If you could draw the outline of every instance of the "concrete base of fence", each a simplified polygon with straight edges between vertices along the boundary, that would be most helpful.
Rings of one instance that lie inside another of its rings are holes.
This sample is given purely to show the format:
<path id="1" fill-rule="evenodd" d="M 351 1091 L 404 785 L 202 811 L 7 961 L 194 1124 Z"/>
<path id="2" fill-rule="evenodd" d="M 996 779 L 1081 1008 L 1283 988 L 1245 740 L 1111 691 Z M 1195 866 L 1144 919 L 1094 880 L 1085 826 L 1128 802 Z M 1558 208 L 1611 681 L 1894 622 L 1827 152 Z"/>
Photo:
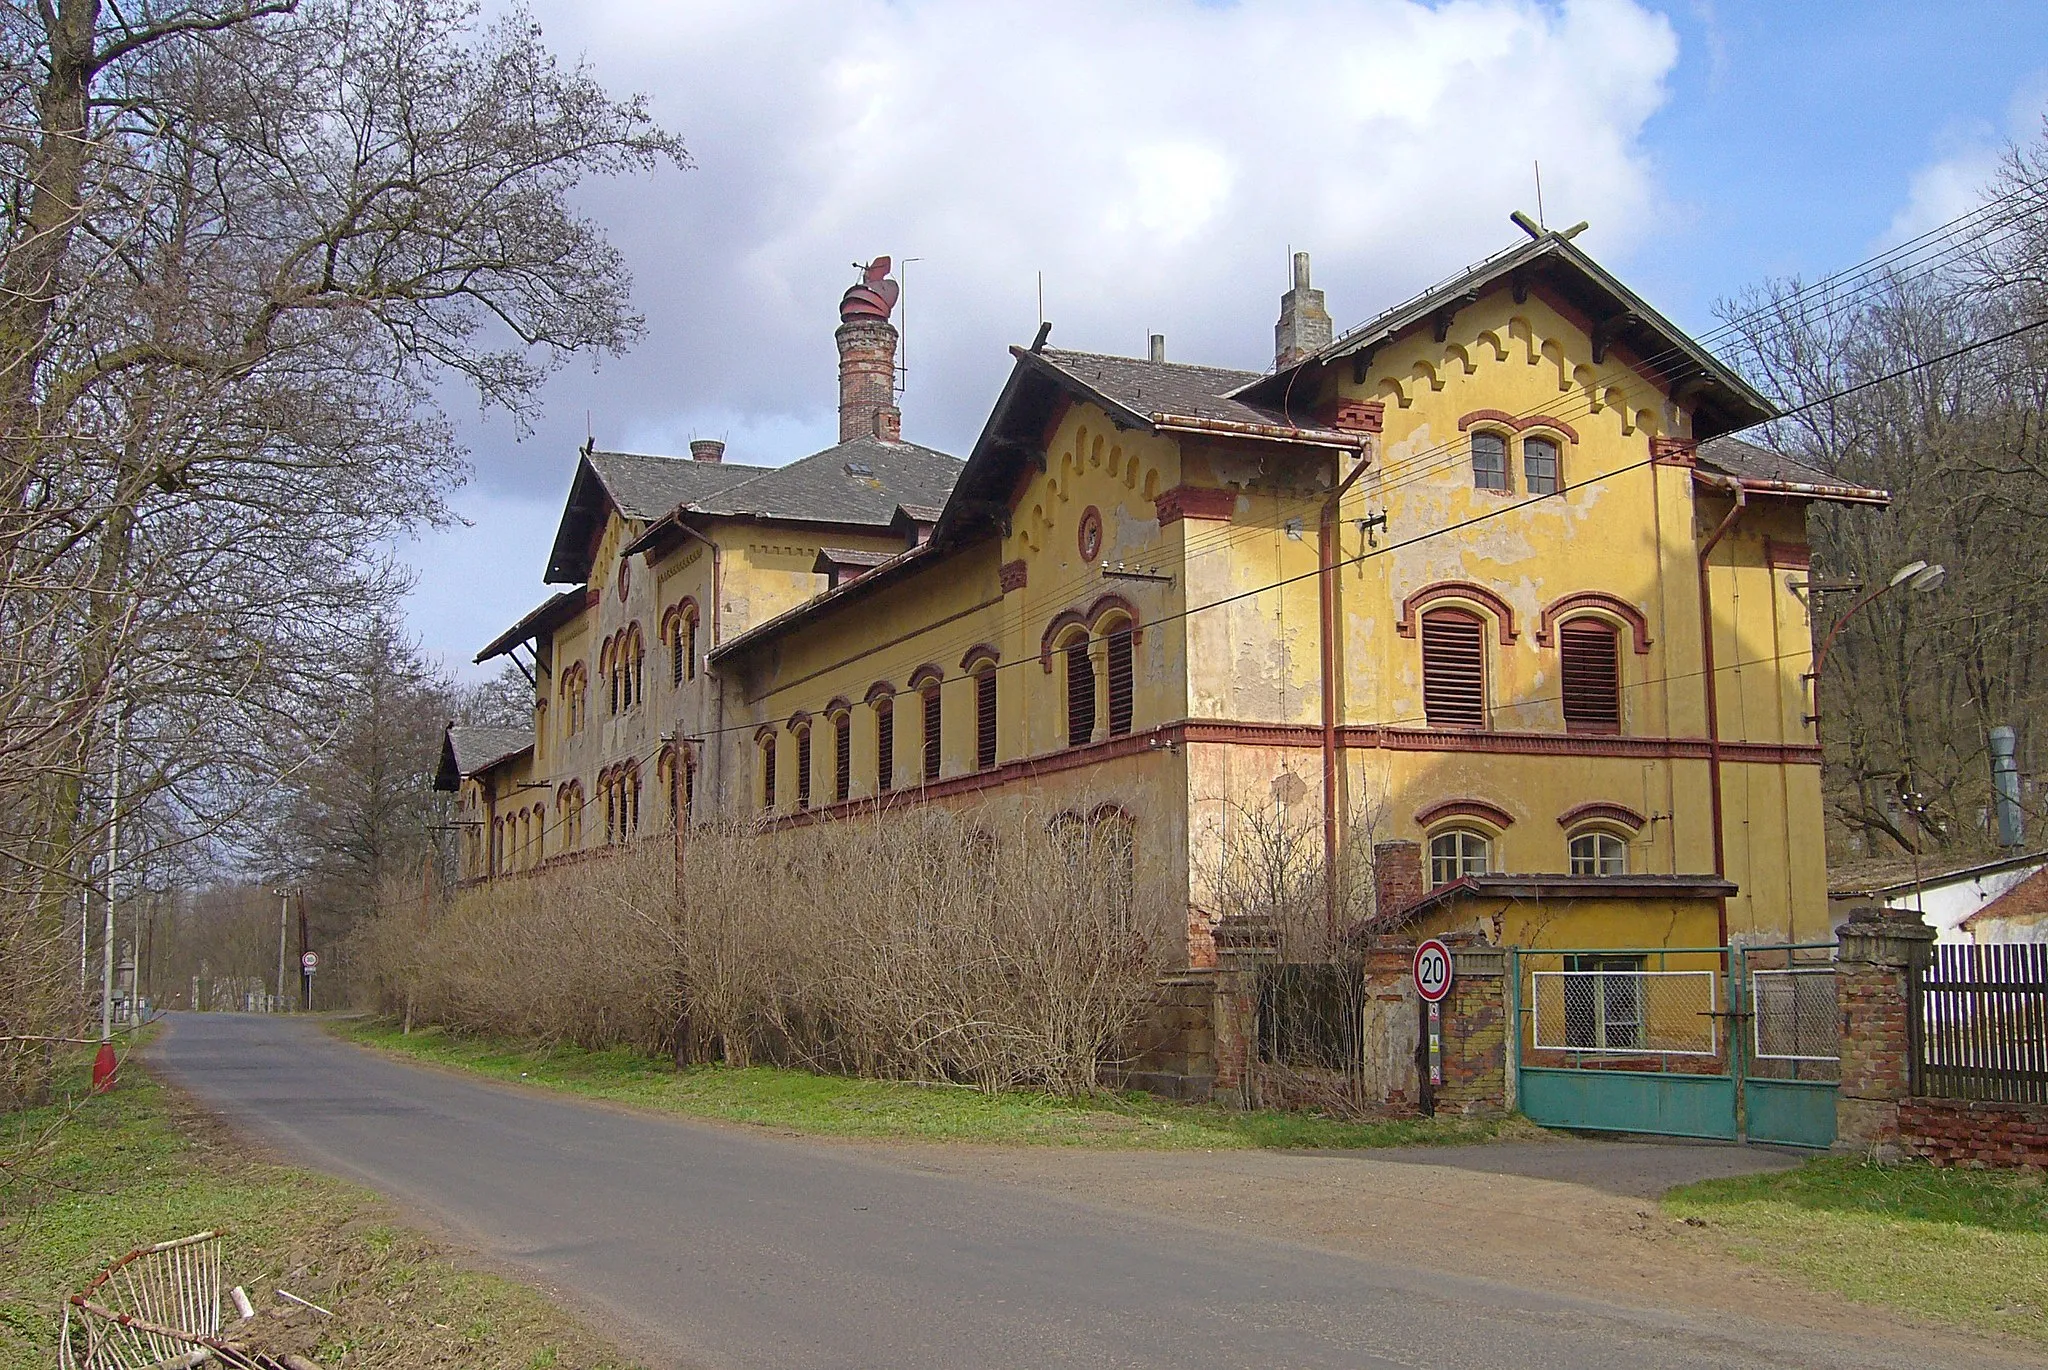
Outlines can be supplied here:
<path id="1" fill-rule="evenodd" d="M 2028 1167 L 2048 1169 L 2048 1105 L 1974 1101 L 1933 1098 L 1911 1098 L 1898 1105 L 1898 1145 L 1902 1153 L 1945 1165 L 1969 1166 Z"/>

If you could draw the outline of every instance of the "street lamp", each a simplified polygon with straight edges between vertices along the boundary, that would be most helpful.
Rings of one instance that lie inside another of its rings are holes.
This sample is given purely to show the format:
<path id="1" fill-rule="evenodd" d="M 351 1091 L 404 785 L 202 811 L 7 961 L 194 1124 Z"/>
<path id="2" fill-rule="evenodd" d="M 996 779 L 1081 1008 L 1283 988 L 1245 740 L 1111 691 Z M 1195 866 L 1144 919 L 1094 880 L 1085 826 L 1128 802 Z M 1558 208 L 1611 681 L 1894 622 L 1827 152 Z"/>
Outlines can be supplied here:
<path id="1" fill-rule="evenodd" d="M 281 1007 L 284 1003 L 287 960 L 288 888 L 279 887 L 270 892 L 280 899 L 280 929 L 275 1003 Z"/>
<path id="2" fill-rule="evenodd" d="M 1831 647 L 1844 626 L 1858 611 L 1889 592 L 1902 586 L 1915 593 L 1923 593 L 1932 589 L 1942 581 L 1946 574 L 1945 565 L 1916 560 L 1901 567 L 1883 584 L 1865 593 L 1837 618 L 1824 638 L 1814 660 L 1814 666 L 1807 678 L 1813 682 L 1815 705 L 1815 712 L 1805 715 L 1805 721 L 1810 724 L 1817 723 L 1819 682 Z"/>

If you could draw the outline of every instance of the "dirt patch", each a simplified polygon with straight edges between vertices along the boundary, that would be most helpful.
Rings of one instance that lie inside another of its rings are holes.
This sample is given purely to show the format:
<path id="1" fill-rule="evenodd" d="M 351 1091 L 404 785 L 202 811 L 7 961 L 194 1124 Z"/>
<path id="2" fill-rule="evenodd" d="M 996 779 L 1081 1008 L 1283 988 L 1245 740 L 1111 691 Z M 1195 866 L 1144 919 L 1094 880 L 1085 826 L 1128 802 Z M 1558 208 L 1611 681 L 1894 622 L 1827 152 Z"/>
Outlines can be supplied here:
<path id="1" fill-rule="evenodd" d="M 1844 1300 L 1730 1257 L 1721 1234 L 1660 1213 L 1654 1194 L 1690 1180 L 1787 1167 L 1798 1158 L 1757 1149 L 1561 1140 L 1376 1152 L 1222 1152 L 1163 1155 L 1097 1151 L 903 1145 L 862 1148 L 879 1158 L 925 1171 L 1009 1184 L 1093 1205 L 1178 1219 L 1207 1229 L 1293 1242 L 1360 1257 L 1672 1312 L 1728 1314 L 1815 1331 L 1896 1337 L 1900 1346 L 1926 1345 L 1934 1359 L 1964 1337 L 1980 1356 L 1987 1340 Z M 2014 1363 L 2033 1363 L 2036 1347 Z"/>

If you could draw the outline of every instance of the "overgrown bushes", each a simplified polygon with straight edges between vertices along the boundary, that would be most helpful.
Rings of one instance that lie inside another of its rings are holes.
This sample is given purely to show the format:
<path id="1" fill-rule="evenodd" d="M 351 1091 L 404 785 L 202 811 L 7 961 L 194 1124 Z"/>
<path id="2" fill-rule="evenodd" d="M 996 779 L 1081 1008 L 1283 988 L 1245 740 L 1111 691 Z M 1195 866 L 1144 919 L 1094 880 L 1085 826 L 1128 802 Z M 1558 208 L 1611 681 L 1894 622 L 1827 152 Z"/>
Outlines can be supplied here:
<path id="1" fill-rule="evenodd" d="M 764 833 L 740 826 L 691 829 L 679 883 L 666 841 L 431 898 L 395 896 L 351 950 L 357 976 L 381 1011 L 466 1030 L 591 1047 L 626 1045 L 695 1060 L 766 1061 L 869 1076 L 1081 1093 L 1102 1083 L 1149 1006 L 1181 911 L 1143 908 L 1134 897 L 1129 830 L 1112 811 L 1092 822 L 1009 804 L 956 812 L 925 805 Z"/>

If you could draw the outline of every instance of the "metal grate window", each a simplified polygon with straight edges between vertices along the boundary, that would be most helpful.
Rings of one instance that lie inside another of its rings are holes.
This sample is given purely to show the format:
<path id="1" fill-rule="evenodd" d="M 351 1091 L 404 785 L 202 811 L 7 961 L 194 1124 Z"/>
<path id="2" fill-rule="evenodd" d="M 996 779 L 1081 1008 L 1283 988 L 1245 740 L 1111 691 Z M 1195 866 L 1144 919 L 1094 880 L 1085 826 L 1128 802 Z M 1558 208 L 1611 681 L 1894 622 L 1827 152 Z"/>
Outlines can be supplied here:
<path id="1" fill-rule="evenodd" d="M 1482 729 L 1486 726 L 1484 624 L 1477 615 L 1456 608 L 1426 611 L 1422 616 L 1422 646 L 1425 719 L 1430 727 Z"/>
<path id="2" fill-rule="evenodd" d="M 998 734 L 997 677 L 993 665 L 984 667 L 975 674 L 976 706 L 976 768 L 985 770 L 996 766 Z"/>
<path id="3" fill-rule="evenodd" d="M 926 781 L 936 780 L 940 773 L 942 757 L 942 732 L 941 693 L 939 685 L 935 682 L 926 686 L 922 695 L 923 734 L 922 743 L 923 777 Z"/>
<path id="4" fill-rule="evenodd" d="M 840 713 L 833 719 L 834 737 L 834 794 L 836 802 L 846 802 L 850 793 L 851 746 L 850 713 Z"/>
<path id="5" fill-rule="evenodd" d="M 1067 689 L 1067 741 L 1070 748 L 1085 745 L 1092 739 L 1096 717 L 1095 679 L 1093 665 L 1087 650 L 1087 639 L 1078 636 L 1065 650 Z"/>
<path id="6" fill-rule="evenodd" d="M 1559 634 L 1562 662 L 1562 703 L 1568 732 L 1614 733 L 1620 731 L 1619 634 L 1615 626 L 1596 619 L 1578 619 L 1562 624 Z"/>
<path id="7" fill-rule="evenodd" d="M 1477 431 L 1471 438 L 1473 476 L 1475 488 L 1500 491 L 1509 490 L 1506 441 L 1501 435 Z"/>
<path id="8" fill-rule="evenodd" d="M 1529 495 L 1557 494 L 1560 488 L 1558 460 L 1559 450 L 1556 443 L 1546 438 L 1532 437 L 1523 439 L 1524 488 Z"/>
<path id="9" fill-rule="evenodd" d="M 1107 638 L 1107 668 L 1109 703 L 1108 731 L 1110 736 L 1123 736 L 1131 732 L 1134 709 L 1134 631 L 1127 625 L 1111 632 Z"/>

